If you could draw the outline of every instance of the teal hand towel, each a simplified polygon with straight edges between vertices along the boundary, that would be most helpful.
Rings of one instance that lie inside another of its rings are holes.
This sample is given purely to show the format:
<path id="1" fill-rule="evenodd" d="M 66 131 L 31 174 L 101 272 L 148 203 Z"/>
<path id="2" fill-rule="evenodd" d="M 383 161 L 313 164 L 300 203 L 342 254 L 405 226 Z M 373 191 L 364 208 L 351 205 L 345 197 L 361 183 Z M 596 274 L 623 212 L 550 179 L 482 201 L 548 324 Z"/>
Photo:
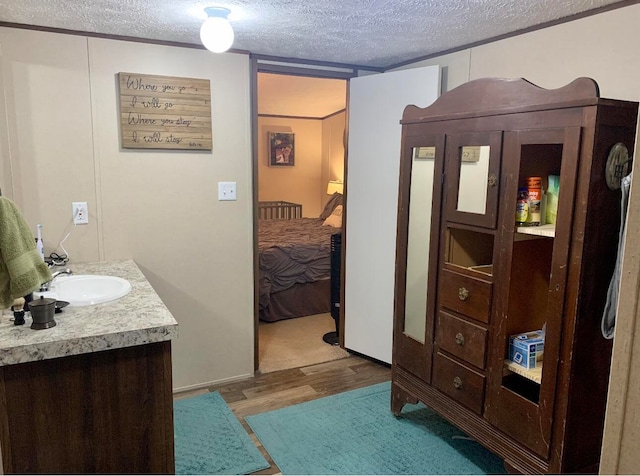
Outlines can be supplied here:
<path id="1" fill-rule="evenodd" d="M 14 299 L 25 296 L 37 289 L 43 283 L 51 280 L 51 273 L 36 249 L 34 237 L 20 210 L 10 199 L 0 196 L 0 310 L 10 307 Z"/>

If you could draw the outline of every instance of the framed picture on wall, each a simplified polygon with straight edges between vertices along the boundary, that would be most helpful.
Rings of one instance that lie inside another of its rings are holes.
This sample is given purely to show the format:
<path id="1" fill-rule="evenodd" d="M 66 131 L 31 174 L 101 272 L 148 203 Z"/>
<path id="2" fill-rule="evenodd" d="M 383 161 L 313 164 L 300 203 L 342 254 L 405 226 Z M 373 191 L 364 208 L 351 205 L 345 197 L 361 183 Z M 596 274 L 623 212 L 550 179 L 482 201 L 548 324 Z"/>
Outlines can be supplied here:
<path id="1" fill-rule="evenodd" d="M 277 167 L 282 166 L 294 166 L 295 160 L 294 133 L 274 132 L 268 132 L 269 152 L 269 165 Z"/>

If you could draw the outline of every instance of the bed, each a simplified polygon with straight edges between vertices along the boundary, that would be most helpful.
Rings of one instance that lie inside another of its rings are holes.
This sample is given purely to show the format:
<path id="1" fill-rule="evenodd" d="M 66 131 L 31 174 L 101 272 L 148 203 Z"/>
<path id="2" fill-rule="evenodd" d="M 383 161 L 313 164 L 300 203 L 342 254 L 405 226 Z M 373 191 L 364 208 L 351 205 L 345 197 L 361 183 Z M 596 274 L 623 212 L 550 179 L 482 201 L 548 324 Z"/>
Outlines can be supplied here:
<path id="1" fill-rule="evenodd" d="M 330 312 L 331 235 L 340 232 L 342 206 L 341 197 L 332 197 L 319 218 L 260 219 L 258 235 L 259 261 L 259 320 L 270 322 L 316 314 Z M 283 202 L 290 208 L 291 202 Z M 269 202 L 272 208 L 274 202 Z"/>
<path id="2" fill-rule="evenodd" d="M 261 201 L 258 208 L 259 214 L 259 219 L 285 219 L 302 218 L 302 205 L 300 204 L 284 201 Z"/>

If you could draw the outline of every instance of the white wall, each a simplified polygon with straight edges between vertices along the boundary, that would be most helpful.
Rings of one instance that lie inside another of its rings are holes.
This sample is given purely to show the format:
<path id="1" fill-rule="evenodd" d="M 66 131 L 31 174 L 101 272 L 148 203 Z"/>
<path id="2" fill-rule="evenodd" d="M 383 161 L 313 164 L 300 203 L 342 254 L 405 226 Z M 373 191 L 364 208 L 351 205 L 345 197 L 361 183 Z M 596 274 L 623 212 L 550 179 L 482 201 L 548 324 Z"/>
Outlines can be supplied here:
<path id="1" fill-rule="evenodd" d="M 453 53 L 405 65 L 401 67 L 392 70 L 395 71 L 427 66 L 439 66 L 441 71 L 441 93 L 448 91 L 460 85 L 469 81 L 470 61 L 471 50 L 468 49 Z"/>
<path id="2" fill-rule="evenodd" d="M 640 36 L 637 31 L 640 20 L 640 6 L 634 5 L 510 39 L 472 49 L 470 75 L 471 79 L 489 76 L 514 77 L 523 77 L 540 86 L 547 88 L 560 88 L 579 76 L 591 77 L 598 82 L 602 97 L 636 100 L 640 97 L 640 90 L 637 86 L 637 75 L 640 71 L 638 56 L 640 49 Z"/>
<path id="3" fill-rule="evenodd" d="M 73 262 L 133 258 L 179 322 L 179 338 L 173 342 L 174 388 L 186 388 L 253 374 L 254 339 L 251 151 L 249 71 L 249 56 L 232 54 L 215 55 L 206 51 L 4 28 L 0 29 L 3 96 L 7 99 L 0 117 L 0 147 L 3 176 L 0 185 L 21 207 L 29 224 L 43 223 L 46 254 L 52 252 L 69 228 L 73 232 L 65 244 Z M 119 144 L 117 72 L 128 72 L 209 79 L 211 83 L 213 151 L 123 150 Z M 88 201 L 90 225 L 71 228 L 71 202 Z M 217 181 L 237 181 L 237 202 L 217 202 Z"/>
<path id="4" fill-rule="evenodd" d="M 67 35 L 40 34 L 10 29 L 0 29 L 2 81 L 4 108 L 0 118 L 0 138 L 7 175 L 3 177 L 3 193 L 16 201 L 35 234 L 37 222 L 43 224 L 43 238 L 47 254 L 72 228 L 71 201 L 88 201 L 91 205 L 89 213 L 95 216 L 96 190 L 93 151 L 89 73 L 86 39 Z M 89 262 L 99 258 L 97 221 L 90 216 L 90 224 L 75 228 L 65 245 L 74 258 Z"/>
<path id="5" fill-rule="evenodd" d="M 439 65 L 446 73 L 445 90 L 450 90 L 470 80 L 485 77 L 503 77 L 507 78 L 522 77 L 543 88 L 555 88 L 563 86 L 580 76 L 592 77 L 598 82 L 602 97 L 636 100 L 640 97 L 640 90 L 637 86 L 637 78 L 640 71 L 638 56 L 640 49 L 640 34 L 637 30 L 640 22 L 640 5 L 632 5 L 607 12 L 495 42 L 404 66 L 403 69 L 428 65 Z"/>

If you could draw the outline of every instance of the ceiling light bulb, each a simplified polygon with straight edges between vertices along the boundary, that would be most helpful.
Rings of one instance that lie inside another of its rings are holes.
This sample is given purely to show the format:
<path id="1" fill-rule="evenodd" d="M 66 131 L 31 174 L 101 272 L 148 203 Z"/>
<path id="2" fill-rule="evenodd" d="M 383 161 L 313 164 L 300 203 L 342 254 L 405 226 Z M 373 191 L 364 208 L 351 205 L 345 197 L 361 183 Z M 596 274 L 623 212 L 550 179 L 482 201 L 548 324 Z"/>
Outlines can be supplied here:
<path id="1" fill-rule="evenodd" d="M 202 25 L 200 31 L 200 37 L 203 44 L 208 50 L 217 53 L 221 53 L 228 50 L 232 45 L 234 38 L 234 32 L 227 18 L 230 12 L 228 9 L 220 7 L 209 7 L 204 10 L 209 16 Z"/>

